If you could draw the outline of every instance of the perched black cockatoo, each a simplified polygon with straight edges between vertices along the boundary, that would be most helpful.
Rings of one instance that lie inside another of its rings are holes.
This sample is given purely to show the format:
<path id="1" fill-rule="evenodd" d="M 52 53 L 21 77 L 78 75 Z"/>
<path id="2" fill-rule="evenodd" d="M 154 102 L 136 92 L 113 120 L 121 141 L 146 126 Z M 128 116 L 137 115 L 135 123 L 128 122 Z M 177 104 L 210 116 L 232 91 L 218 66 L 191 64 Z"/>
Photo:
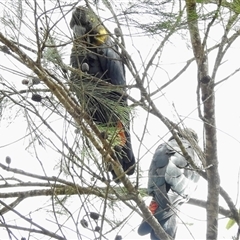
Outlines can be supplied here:
<path id="1" fill-rule="evenodd" d="M 189 200 L 192 194 L 195 190 L 200 176 L 188 162 L 184 157 L 180 148 L 175 139 L 172 136 L 167 142 L 160 145 L 154 154 L 150 167 L 148 177 L 148 194 L 153 197 L 149 207 L 149 209 L 158 221 L 168 235 L 169 234 L 174 240 L 176 234 L 177 226 L 177 215 L 181 205 Z M 197 167 L 201 167 L 200 161 L 192 146 L 189 141 L 180 134 L 178 134 L 180 139 L 188 154 L 190 156 Z M 150 233 L 151 239 L 159 239 L 155 234 L 152 228 L 144 219 L 138 229 L 139 235 L 145 235 Z M 197 141 L 197 135 L 192 129 L 186 129 L 184 132 Z"/>
<path id="2" fill-rule="evenodd" d="M 130 115 L 124 86 L 126 85 L 125 72 L 122 58 L 115 43 L 111 39 L 107 31 L 100 21 L 96 14 L 91 9 L 84 7 L 78 7 L 72 12 L 72 17 L 70 22 L 70 26 L 73 31 L 74 39 L 71 55 L 71 66 L 79 70 L 71 74 L 71 79 L 73 83 L 72 89 L 76 94 L 80 102 L 82 109 L 88 113 L 99 127 L 103 127 L 105 135 L 113 137 L 108 141 L 112 142 L 116 150 L 116 155 L 124 170 L 129 175 L 134 174 L 135 164 L 135 158 L 132 149 L 129 128 Z M 113 178 L 117 178 L 113 170 L 112 170 Z"/>

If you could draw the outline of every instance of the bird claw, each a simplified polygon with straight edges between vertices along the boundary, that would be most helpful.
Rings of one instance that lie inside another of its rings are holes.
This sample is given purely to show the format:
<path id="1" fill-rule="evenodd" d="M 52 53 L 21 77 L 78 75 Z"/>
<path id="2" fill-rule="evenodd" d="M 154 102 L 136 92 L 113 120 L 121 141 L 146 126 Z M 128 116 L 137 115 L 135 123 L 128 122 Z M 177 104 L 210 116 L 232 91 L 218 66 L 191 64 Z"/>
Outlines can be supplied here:
<path id="1" fill-rule="evenodd" d="M 119 145 L 115 145 L 114 148 L 115 151 L 119 153 L 121 153 L 122 149 L 123 148 Z"/>
<path id="2" fill-rule="evenodd" d="M 108 140 L 108 136 L 107 132 L 103 131 L 102 133 L 101 131 L 101 137 L 106 140 L 107 138 Z"/>

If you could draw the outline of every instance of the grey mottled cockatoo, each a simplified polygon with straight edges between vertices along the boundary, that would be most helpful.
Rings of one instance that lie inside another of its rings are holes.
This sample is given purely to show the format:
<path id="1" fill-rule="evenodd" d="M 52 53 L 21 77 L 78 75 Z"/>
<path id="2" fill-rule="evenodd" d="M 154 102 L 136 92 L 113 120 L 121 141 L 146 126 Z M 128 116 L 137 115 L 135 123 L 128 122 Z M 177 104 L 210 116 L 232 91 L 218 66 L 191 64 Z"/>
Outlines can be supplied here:
<path id="1" fill-rule="evenodd" d="M 152 160 L 149 171 L 148 186 L 148 194 L 153 197 L 149 207 L 149 209 L 158 221 L 165 231 L 167 233 L 174 239 L 176 234 L 177 226 L 177 218 L 178 211 L 183 203 L 187 202 L 197 187 L 197 183 L 200 177 L 196 170 L 189 163 L 184 157 L 180 148 L 175 139 L 172 136 L 168 141 L 162 144 L 157 148 Z M 190 142 L 180 134 L 178 134 L 181 141 L 188 154 L 191 158 L 197 167 L 201 167 L 201 163 Z M 139 235 L 145 235 L 150 233 L 151 239 L 158 239 L 150 225 L 144 220 L 138 228 Z M 196 142 L 197 140 L 197 135 L 193 130 L 188 129 L 184 132 Z"/>

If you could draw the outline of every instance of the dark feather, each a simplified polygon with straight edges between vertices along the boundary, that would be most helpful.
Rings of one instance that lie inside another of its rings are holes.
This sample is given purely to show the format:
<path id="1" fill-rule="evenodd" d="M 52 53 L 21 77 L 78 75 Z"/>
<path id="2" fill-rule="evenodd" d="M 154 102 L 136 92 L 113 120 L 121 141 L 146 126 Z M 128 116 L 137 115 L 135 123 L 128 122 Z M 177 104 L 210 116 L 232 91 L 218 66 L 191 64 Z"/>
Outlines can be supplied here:
<path id="1" fill-rule="evenodd" d="M 126 143 L 121 148 L 122 150 L 120 154 L 117 154 L 120 163 L 125 171 L 132 167 L 127 173 L 129 175 L 133 174 L 135 166 L 135 158 L 132 149 L 129 128 L 130 117 L 125 92 L 125 87 L 126 83 L 124 66 L 121 56 L 117 50 L 117 48 L 110 38 L 106 31 L 95 14 L 90 9 L 79 7 L 73 11 L 73 15 L 69 25 L 73 31 L 74 37 L 74 42 L 71 55 L 71 63 L 72 67 L 80 70 L 79 72 L 72 73 L 71 78 L 73 83 L 72 89 L 76 94 L 82 107 L 92 118 L 99 125 L 107 127 L 116 127 L 116 129 L 120 122 L 125 132 Z M 112 171 L 113 177 L 116 177 L 115 173 Z M 84 68 L 84 72 L 81 71 Z"/>

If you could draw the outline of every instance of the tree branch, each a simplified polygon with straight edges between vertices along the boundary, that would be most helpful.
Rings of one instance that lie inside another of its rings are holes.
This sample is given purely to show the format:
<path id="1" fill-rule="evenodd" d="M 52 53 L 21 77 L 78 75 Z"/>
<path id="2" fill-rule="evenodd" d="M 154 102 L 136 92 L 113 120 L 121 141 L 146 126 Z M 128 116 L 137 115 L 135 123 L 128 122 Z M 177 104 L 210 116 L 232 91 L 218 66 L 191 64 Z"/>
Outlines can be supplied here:
<path id="1" fill-rule="evenodd" d="M 206 162 L 206 166 L 212 166 L 206 169 L 208 185 L 207 208 L 207 231 L 206 238 L 212 240 L 217 239 L 218 231 L 219 194 L 220 188 L 220 179 L 218 171 L 217 143 L 216 134 L 215 111 L 215 102 L 214 83 L 214 79 L 208 79 L 211 81 L 204 82 L 200 84 L 202 95 L 203 106 L 204 116 L 204 126 L 206 139 L 205 152 Z M 190 36 L 194 55 L 197 63 L 198 69 L 198 79 L 199 83 L 203 79 L 209 76 L 208 71 L 208 66 L 207 55 L 202 44 L 198 26 L 198 17 L 196 5 L 196 0 L 186 0 L 187 17 Z"/>

